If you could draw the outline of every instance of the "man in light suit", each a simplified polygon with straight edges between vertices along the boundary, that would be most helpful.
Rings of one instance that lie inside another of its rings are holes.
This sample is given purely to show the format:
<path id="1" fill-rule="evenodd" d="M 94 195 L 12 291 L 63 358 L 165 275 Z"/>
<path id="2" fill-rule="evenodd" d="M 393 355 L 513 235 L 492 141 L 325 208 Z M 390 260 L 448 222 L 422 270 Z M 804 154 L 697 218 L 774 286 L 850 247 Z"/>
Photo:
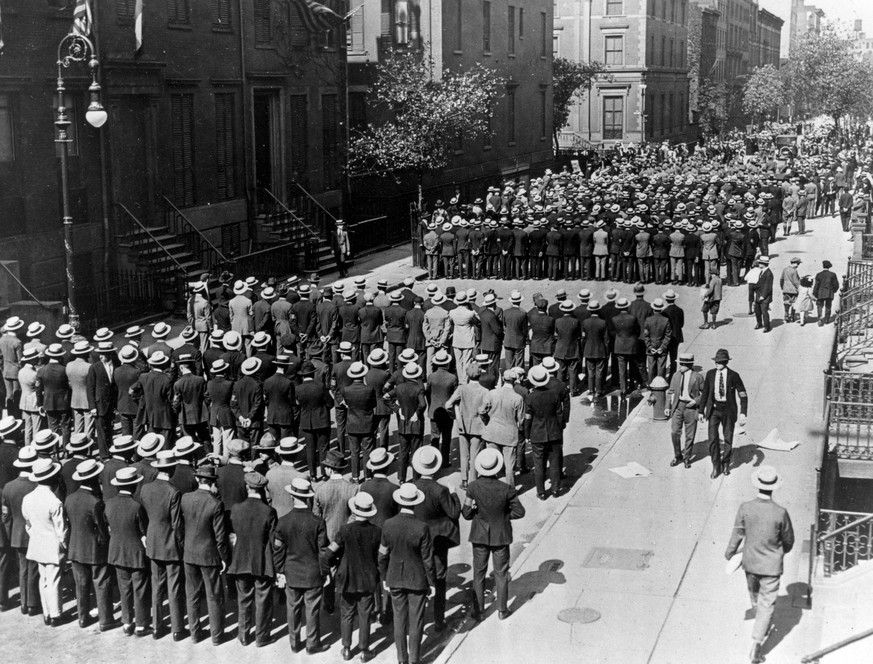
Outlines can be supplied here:
<path id="1" fill-rule="evenodd" d="M 485 424 L 482 434 L 482 438 L 488 448 L 497 449 L 503 458 L 506 471 L 506 482 L 514 487 L 513 473 L 518 442 L 518 433 L 525 423 L 525 400 L 514 388 L 516 374 L 511 368 L 503 373 L 503 384 L 495 389 L 489 391 L 484 397 L 478 411 L 480 417 Z"/>
<path id="2" fill-rule="evenodd" d="M 670 399 L 665 409 L 665 413 L 671 420 L 671 437 L 675 456 L 670 463 L 671 468 L 683 462 L 686 468 L 690 468 L 692 450 L 697 428 L 697 414 L 704 383 L 703 375 L 693 370 L 694 358 L 693 353 L 681 353 L 679 357 L 679 370 L 673 375 L 667 395 Z M 683 428 L 685 436 L 685 445 L 682 445 Z"/>
<path id="3" fill-rule="evenodd" d="M 742 566 L 745 572 L 752 607 L 756 610 L 752 636 L 753 642 L 750 661 L 755 664 L 765 661 L 760 651 L 768 635 L 778 593 L 784 555 L 792 550 L 795 540 L 792 523 L 787 510 L 773 501 L 772 492 L 782 484 L 774 467 L 762 465 L 752 475 L 752 484 L 759 490 L 756 499 L 744 503 L 739 507 L 731 537 L 725 553 L 726 559 L 730 560 L 737 552 L 742 542 Z"/>
<path id="4" fill-rule="evenodd" d="M 234 297 L 228 304 L 231 326 L 231 330 L 236 332 L 242 337 L 245 347 L 246 354 L 250 355 L 252 334 L 254 334 L 254 310 L 248 286 L 245 281 L 237 280 L 234 285 L 233 291 Z"/>
<path id="5" fill-rule="evenodd" d="M 477 331 L 480 323 L 478 314 L 471 307 L 466 292 L 459 292 L 455 300 L 458 306 L 449 313 L 453 328 L 452 345 L 455 359 L 457 376 L 462 384 L 467 382 L 468 378 L 466 371 L 466 367 L 471 364 L 475 354 Z"/>
<path id="6" fill-rule="evenodd" d="M 37 365 L 40 360 L 40 352 L 36 347 L 24 349 L 21 360 L 21 367 L 18 373 L 18 381 L 21 391 L 21 397 L 19 405 L 24 426 L 24 445 L 30 445 L 34 434 L 43 428 L 42 417 L 39 412 L 36 389 Z"/>
<path id="7" fill-rule="evenodd" d="M 742 380 L 738 373 L 726 367 L 731 358 L 727 350 L 719 349 L 713 359 L 717 367 L 708 371 L 705 378 L 703 390 L 698 403 L 703 406 L 703 411 L 699 413 L 699 421 L 708 420 L 709 451 L 713 466 L 711 478 L 716 479 L 723 469 L 725 477 L 730 474 L 730 468 L 733 434 L 736 423 L 745 424 L 748 405 L 748 397 Z M 719 437 L 719 425 L 722 425 L 725 445 L 724 454 L 721 453 Z"/>
<path id="8" fill-rule="evenodd" d="M 349 257 L 351 253 L 349 235 L 345 227 L 343 220 L 339 219 L 336 222 L 336 230 L 333 235 L 334 241 L 334 251 L 338 270 L 341 278 L 347 278 L 347 268 L 346 261 Z"/>

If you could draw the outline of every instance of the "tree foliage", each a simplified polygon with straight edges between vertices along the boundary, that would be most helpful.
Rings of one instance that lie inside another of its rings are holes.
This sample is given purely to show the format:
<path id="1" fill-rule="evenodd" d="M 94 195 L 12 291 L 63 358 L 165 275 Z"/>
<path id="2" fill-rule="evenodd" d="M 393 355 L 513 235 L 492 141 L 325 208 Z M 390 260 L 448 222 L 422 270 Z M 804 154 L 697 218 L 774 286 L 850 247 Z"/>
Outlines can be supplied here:
<path id="1" fill-rule="evenodd" d="M 567 124 L 572 103 L 580 98 L 591 89 L 595 81 L 601 78 L 611 80 L 611 76 L 607 72 L 604 65 L 598 61 L 586 62 L 578 62 L 569 60 L 565 58 L 555 57 L 553 64 L 553 129 L 555 136 L 555 146 L 557 150 L 557 132 Z"/>
<path id="2" fill-rule="evenodd" d="M 786 103 L 788 98 L 784 73 L 770 64 L 754 69 L 743 90 L 743 111 L 756 119 L 767 116 Z"/>
<path id="3" fill-rule="evenodd" d="M 355 174 L 382 175 L 403 171 L 420 174 L 446 167 L 459 137 L 474 138 L 490 131 L 489 118 L 506 82 L 494 70 L 479 64 L 458 72 L 444 68 L 439 79 L 433 78 L 434 64 L 428 51 L 420 52 L 393 52 L 378 66 L 376 79 L 370 91 L 372 99 L 383 113 L 384 121 L 369 124 L 363 131 L 351 131 L 349 150 L 349 170 Z"/>
<path id="4" fill-rule="evenodd" d="M 728 95 L 728 88 L 724 82 L 707 78 L 699 85 L 698 95 L 699 124 L 702 132 L 706 135 L 713 135 L 720 134 L 726 126 L 729 117 L 728 108 L 729 104 Z"/>

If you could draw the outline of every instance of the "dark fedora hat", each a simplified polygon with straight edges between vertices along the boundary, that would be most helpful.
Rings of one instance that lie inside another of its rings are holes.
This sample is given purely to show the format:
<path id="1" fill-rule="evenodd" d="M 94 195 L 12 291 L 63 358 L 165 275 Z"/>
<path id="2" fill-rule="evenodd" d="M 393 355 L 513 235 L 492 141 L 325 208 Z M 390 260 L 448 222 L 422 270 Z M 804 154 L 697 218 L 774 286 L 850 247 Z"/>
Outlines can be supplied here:
<path id="1" fill-rule="evenodd" d="M 346 462 L 342 454 L 335 450 L 330 450 L 321 465 L 337 470 L 344 468 L 346 464 Z"/>
<path id="2" fill-rule="evenodd" d="M 718 349 L 714 357 L 712 358 L 714 362 L 719 363 L 723 362 L 727 362 L 731 360 L 729 353 L 726 349 Z"/>

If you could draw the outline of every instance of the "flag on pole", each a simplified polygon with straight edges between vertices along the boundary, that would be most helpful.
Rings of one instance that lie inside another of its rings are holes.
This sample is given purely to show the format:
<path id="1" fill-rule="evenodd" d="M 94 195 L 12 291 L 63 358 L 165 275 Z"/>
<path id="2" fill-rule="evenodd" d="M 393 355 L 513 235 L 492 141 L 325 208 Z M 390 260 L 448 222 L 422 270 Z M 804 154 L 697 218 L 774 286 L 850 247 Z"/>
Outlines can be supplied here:
<path id="1" fill-rule="evenodd" d="M 88 0 L 77 0 L 73 12 L 73 24 L 71 32 L 78 35 L 85 37 L 89 36 L 91 32 L 92 20 L 91 10 Z"/>
<path id="2" fill-rule="evenodd" d="M 141 49 L 143 40 L 142 35 L 142 20 L 143 4 L 142 0 L 136 0 L 135 4 L 134 15 L 135 45 L 135 53 Z"/>
<path id="3" fill-rule="evenodd" d="M 298 6 L 300 18 L 306 30 L 310 32 L 317 33 L 326 32 L 339 25 L 349 18 L 351 14 L 341 16 L 328 7 L 314 0 L 293 0 L 291 1 Z"/>

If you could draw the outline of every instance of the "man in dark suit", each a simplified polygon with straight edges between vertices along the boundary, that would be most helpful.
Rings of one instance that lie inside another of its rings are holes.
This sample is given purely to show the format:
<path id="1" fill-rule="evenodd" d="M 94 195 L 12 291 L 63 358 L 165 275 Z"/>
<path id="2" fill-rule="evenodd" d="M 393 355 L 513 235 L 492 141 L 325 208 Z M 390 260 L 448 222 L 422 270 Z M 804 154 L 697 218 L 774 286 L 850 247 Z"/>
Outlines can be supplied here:
<path id="1" fill-rule="evenodd" d="M 337 447 L 339 452 L 345 454 L 348 446 L 347 430 L 347 408 L 343 400 L 342 392 L 345 387 L 351 384 L 352 380 L 348 375 L 348 371 L 352 364 L 355 353 L 355 349 L 352 342 L 343 340 L 338 347 L 339 360 L 334 363 L 331 380 L 331 387 L 336 405 L 335 412 L 337 436 Z"/>
<path id="2" fill-rule="evenodd" d="M 131 396 L 130 389 L 139 379 L 142 370 L 135 365 L 139 358 L 139 352 L 134 346 L 126 345 L 118 352 L 121 365 L 113 370 L 113 381 L 117 397 L 116 408 L 121 424 L 121 434 L 132 435 L 137 438 L 146 432 L 135 432 L 135 425 L 138 409 L 138 404 Z"/>
<path id="3" fill-rule="evenodd" d="M 351 476 L 353 481 L 363 482 L 361 467 L 362 463 L 361 457 L 366 460 L 374 445 L 375 421 L 375 414 L 377 403 L 377 396 L 373 387 L 364 383 L 364 379 L 368 373 L 368 369 L 362 362 L 354 362 L 347 371 L 352 383 L 341 389 L 341 396 L 347 411 L 346 433 L 348 440 L 351 457 Z"/>
<path id="4" fill-rule="evenodd" d="M 46 416 L 48 428 L 57 434 L 61 435 L 64 448 L 69 444 L 71 429 L 71 390 L 65 368 L 60 361 L 65 355 L 65 350 L 61 344 L 51 344 L 44 352 L 49 361 L 37 371 L 36 383 L 37 403 L 41 413 Z"/>
<path id="5" fill-rule="evenodd" d="M 535 364 L 541 362 L 542 358 L 553 354 L 554 346 L 555 320 L 546 313 L 547 301 L 541 298 L 535 301 L 535 308 L 529 313 L 529 324 L 531 332 L 530 347 L 531 363 Z"/>
<path id="6" fill-rule="evenodd" d="M 400 306 L 402 295 L 399 291 L 394 291 L 389 296 L 391 304 L 386 308 L 383 315 L 386 327 L 386 339 L 388 346 L 388 369 L 391 373 L 396 370 L 397 356 L 407 344 L 407 310 Z"/>
<path id="7" fill-rule="evenodd" d="M 652 304 L 652 313 L 646 320 L 643 327 L 643 337 L 646 349 L 648 381 L 650 385 L 656 376 L 666 379 L 668 348 L 672 335 L 671 321 L 662 314 L 667 304 L 660 298 L 656 298 Z"/>
<path id="8" fill-rule="evenodd" d="M 135 467 L 126 467 L 118 470 L 110 481 L 117 491 L 117 495 L 105 501 L 105 514 L 110 536 L 107 562 L 114 568 L 119 590 L 123 632 L 128 636 L 135 632 L 138 637 L 146 636 L 151 630 L 150 622 L 148 561 L 143 540 L 147 537 L 148 517 L 145 509 L 133 496 L 135 489 L 144 479 Z"/>
<path id="9" fill-rule="evenodd" d="M 404 368 L 402 374 L 402 381 L 397 384 L 393 391 L 393 396 L 396 403 L 397 431 L 400 438 L 398 452 L 399 461 L 398 470 L 398 480 L 401 484 L 407 480 L 407 471 L 412 455 L 422 446 L 427 405 L 426 391 L 422 381 L 423 372 L 417 363 L 409 362 Z M 432 376 L 442 372 L 438 370 Z"/>
<path id="10" fill-rule="evenodd" d="M 351 354 L 354 360 L 360 356 L 361 330 L 361 324 L 358 316 L 358 312 L 360 308 L 356 303 L 356 297 L 354 292 L 348 292 L 343 295 L 344 303 L 338 307 L 338 315 L 341 326 L 340 331 L 340 342 L 348 342 L 352 347 Z M 341 355 L 343 351 L 339 351 Z"/>
<path id="11" fill-rule="evenodd" d="M 451 449 L 451 442 L 454 420 L 444 406 L 460 383 L 457 375 L 448 369 L 452 360 L 446 351 L 439 351 L 434 355 L 433 362 L 435 369 L 428 377 L 426 387 L 426 393 L 428 405 L 428 416 L 430 420 L 430 444 L 438 447 L 443 455 L 444 462 L 448 465 Z"/>
<path id="12" fill-rule="evenodd" d="M 849 232 L 850 228 L 851 215 L 854 202 L 854 196 L 846 189 L 842 189 L 838 200 L 838 204 L 842 228 L 843 232 Z"/>
<path id="13" fill-rule="evenodd" d="M 234 383 L 226 378 L 229 366 L 224 359 L 218 359 L 210 365 L 210 373 L 211 377 L 206 384 L 206 394 L 205 401 L 209 408 L 209 423 L 212 433 L 212 450 L 214 454 L 226 455 L 225 447 L 235 434 L 236 428 L 231 403 Z"/>
<path id="14" fill-rule="evenodd" d="M 520 307 L 523 297 L 519 291 L 513 290 L 510 295 L 511 306 L 504 310 L 503 320 L 504 324 L 504 337 L 503 344 L 506 351 L 506 358 L 508 367 L 524 367 L 525 361 L 525 349 L 528 339 L 528 317 Z"/>
<path id="15" fill-rule="evenodd" d="M 285 354 L 279 354 L 274 361 L 276 369 L 275 373 L 263 382 L 263 392 L 266 409 L 265 422 L 268 430 L 276 440 L 296 434 L 297 429 L 297 423 L 299 415 L 296 399 L 296 391 L 294 382 L 290 376 L 286 374 L 292 358 Z"/>
<path id="16" fill-rule="evenodd" d="M 528 279 L 528 273 L 527 253 L 528 235 L 523 228 L 523 222 L 517 219 L 514 223 L 512 248 L 513 264 L 514 266 L 513 275 L 515 279 Z"/>
<path id="17" fill-rule="evenodd" d="M 142 374 L 129 390 L 131 397 L 144 408 L 145 423 L 149 431 L 162 434 L 171 445 L 175 439 L 175 431 L 176 419 L 172 408 L 173 386 L 173 380 L 168 371 L 170 364 L 170 359 L 162 350 L 156 350 L 150 356 L 148 361 L 151 371 Z"/>
<path id="18" fill-rule="evenodd" d="M 334 400 L 324 382 L 314 380 L 316 371 L 312 362 L 304 362 L 299 373 L 302 382 L 296 389 L 296 398 L 299 411 L 299 430 L 306 444 L 307 464 L 309 469 L 310 477 L 319 480 L 323 479 L 324 472 L 321 465 L 327 454 L 329 446 L 331 425 L 330 410 L 334 405 Z"/>
<path id="19" fill-rule="evenodd" d="M 696 435 L 698 410 L 705 381 L 703 375 L 693 369 L 694 355 L 690 353 L 682 353 L 679 358 L 679 371 L 672 377 L 667 395 L 669 399 L 664 412 L 671 421 L 671 438 L 674 452 L 674 456 L 670 463 L 671 467 L 683 462 L 686 468 L 690 468 L 693 444 Z"/>
<path id="20" fill-rule="evenodd" d="M 468 485 L 467 494 L 462 510 L 464 518 L 472 521 L 469 538 L 473 548 L 473 583 L 475 603 L 470 616 L 477 621 L 481 620 L 484 609 L 484 586 L 490 557 L 493 563 L 498 610 L 498 617 L 502 620 L 509 617 L 508 598 L 510 545 L 513 540 L 511 520 L 523 518 L 525 510 L 518 498 L 515 488 L 495 478 L 502 470 L 503 458 L 498 450 L 490 448 L 479 452 L 475 462 L 478 478 Z"/>
<path id="21" fill-rule="evenodd" d="M 487 293 L 484 298 L 483 305 L 479 313 L 481 337 L 479 347 L 481 352 L 488 356 L 489 362 L 486 368 L 489 372 L 496 372 L 499 366 L 504 337 L 503 311 L 496 308 L 497 297 L 492 293 Z"/>
<path id="22" fill-rule="evenodd" d="M 360 324 L 360 335 L 361 351 L 362 357 L 367 357 L 372 350 L 377 347 L 381 348 L 383 344 L 384 338 L 382 327 L 384 320 L 382 311 L 374 306 L 372 293 L 367 292 L 365 296 L 365 304 L 358 312 L 358 317 Z"/>
<path id="23" fill-rule="evenodd" d="M 677 294 L 671 289 L 664 293 L 664 299 L 667 305 L 661 313 L 670 321 L 671 331 L 671 336 L 668 348 L 669 363 L 668 376 L 672 377 L 675 373 L 677 369 L 676 360 L 677 362 L 678 349 L 684 341 L 683 329 L 685 320 L 685 315 L 683 309 L 676 304 Z"/>
<path id="24" fill-rule="evenodd" d="M 246 472 L 246 467 L 243 460 L 243 456 L 248 450 L 246 443 L 238 439 L 231 439 L 226 446 L 228 459 L 226 464 L 217 469 L 217 477 L 216 482 L 217 494 L 228 515 L 236 504 L 246 499 L 247 490 L 244 478 Z"/>
<path id="25" fill-rule="evenodd" d="M 394 609 L 394 637 L 398 660 L 402 662 L 421 662 L 420 651 L 424 628 L 427 599 L 435 585 L 435 577 L 432 540 L 428 526 L 416 518 L 413 508 L 424 501 L 424 494 L 413 483 L 406 483 L 394 492 L 394 498 L 400 509 L 399 514 L 384 522 L 378 561 L 381 576 L 385 587 L 390 590 Z"/>
<path id="26" fill-rule="evenodd" d="M 374 411 L 374 426 L 373 430 L 375 435 L 374 446 L 383 447 L 388 447 L 388 428 L 390 416 L 392 412 L 384 397 L 385 391 L 392 374 L 387 370 L 388 356 L 382 348 L 374 348 L 366 359 L 369 366 L 365 381 L 366 385 L 372 387 L 376 396 L 376 407 Z M 364 464 L 368 457 L 364 456 Z"/>
<path id="27" fill-rule="evenodd" d="M 190 355 L 193 359 L 192 371 L 198 375 L 203 375 L 203 355 L 199 346 L 199 333 L 193 328 L 187 325 L 180 334 L 181 345 L 173 350 L 171 357 L 174 362 L 178 362 L 178 358 L 183 355 Z M 99 353 L 99 345 L 97 351 Z"/>
<path id="28" fill-rule="evenodd" d="M 581 329 L 578 321 L 572 314 L 575 308 L 572 302 L 566 300 L 560 303 L 560 310 L 561 316 L 555 320 L 556 341 L 554 355 L 560 364 L 559 372 L 561 381 L 569 384 L 570 393 L 574 396 L 578 395 L 578 368 L 581 339 Z"/>
<path id="29" fill-rule="evenodd" d="M 756 499 L 744 503 L 739 507 L 730 539 L 725 552 L 725 559 L 730 560 L 743 545 L 742 562 L 752 606 L 756 611 L 752 635 L 753 645 L 749 660 L 755 664 L 765 661 L 760 652 L 769 632 L 783 570 L 784 555 L 791 551 L 796 541 L 791 520 L 787 510 L 772 500 L 772 492 L 781 485 L 779 475 L 772 466 L 762 465 L 753 472 L 752 485 L 759 490 Z"/>
<path id="30" fill-rule="evenodd" d="M 86 390 L 89 408 L 95 417 L 95 430 L 97 442 L 101 458 L 109 457 L 109 447 L 112 437 L 116 406 L 118 401 L 118 391 L 113 378 L 115 370 L 113 358 L 116 350 L 111 342 L 98 342 L 97 352 L 100 359 L 90 365 L 86 380 Z"/>
<path id="31" fill-rule="evenodd" d="M 173 641 L 180 641 L 184 636 L 184 607 L 185 597 L 182 572 L 182 554 L 184 538 L 184 530 L 181 509 L 181 493 L 170 481 L 170 474 L 176 464 L 175 455 L 171 449 L 157 452 L 157 458 L 151 465 L 159 471 L 155 480 L 143 486 L 140 491 L 140 500 L 148 515 L 148 527 L 146 535 L 146 555 L 150 561 L 151 571 L 153 637 L 160 638 L 163 619 L 162 605 L 165 593 L 168 597 Z"/>
<path id="32" fill-rule="evenodd" d="M 599 315 L 601 306 L 598 300 L 591 300 L 586 307 L 590 315 L 582 324 L 582 333 L 584 338 L 582 354 L 585 361 L 588 383 L 589 399 L 600 398 L 603 394 L 603 388 L 608 350 L 608 335 L 607 324 Z"/>
<path id="33" fill-rule="evenodd" d="M 261 473 L 247 472 L 244 476 L 247 495 L 245 500 L 233 506 L 230 513 L 232 552 L 232 561 L 226 573 L 234 578 L 238 598 L 239 640 L 244 645 L 248 645 L 250 628 L 254 627 L 256 647 L 262 647 L 271 643 L 272 603 L 272 591 L 275 575 L 271 538 L 277 523 L 276 511 L 265 502 L 264 493 L 267 481 Z"/>
<path id="34" fill-rule="evenodd" d="M 831 321 L 831 309 L 834 295 L 840 290 L 839 281 L 836 275 L 830 271 L 832 263 L 826 260 L 823 263 L 823 268 L 815 277 L 812 291 L 812 295 L 816 302 L 818 322 L 818 326 L 822 326 Z"/>
<path id="35" fill-rule="evenodd" d="M 699 414 L 699 421 L 708 420 L 709 451 L 713 466 L 712 479 L 716 479 L 723 469 L 725 477 L 730 474 L 730 467 L 734 427 L 736 423 L 745 424 L 748 405 L 748 397 L 742 380 L 738 373 L 726 367 L 731 358 L 727 350 L 719 349 L 713 359 L 717 367 L 708 371 L 705 378 L 703 390 L 699 402 L 703 407 L 703 411 Z M 724 452 L 721 453 L 719 439 L 719 425 L 723 427 Z"/>
<path id="36" fill-rule="evenodd" d="M 364 482 L 360 488 L 360 493 L 366 493 L 372 497 L 374 506 L 377 510 L 376 514 L 369 518 L 370 522 L 381 528 L 385 521 L 398 513 L 398 508 L 393 498 L 393 493 L 399 486 L 388 478 L 389 470 L 396 457 L 384 448 L 376 448 L 370 454 L 367 466 L 372 472 L 371 478 Z M 379 621 L 384 625 L 391 621 L 392 609 L 388 594 L 379 583 L 377 588 L 374 592 L 375 608 Z"/>
<path id="37" fill-rule="evenodd" d="M 460 533 L 458 523 L 461 505 L 453 486 L 452 491 L 435 481 L 434 476 L 442 467 L 442 456 L 438 450 L 430 445 L 417 450 L 412 459 L 413 468 L 420 477 L 413 482 L 424 495 L 424 500 L 413 508 L 415 516 L 429 527 L 433 548 L 435 586 L 433 610 L 436 631 L 445 631 L 446 583 L 449 549 L 458 546 L 460 542 Z"/>
<path id="38" fill-rule="evenodd" d="M 769 333 L 771 330 L 769 307 L 772 301 L 774 276 L 769 267 L 769 256 L 761 256 L 757 259 L 760 266 L 760 271 L 757 283 L 755 289 L 755 295 L 754 308 L 756 320 L 755 330 L 764 328 L 764 333 Z"/>
<path id="39" fill-rule="evenodd" d="M 122 434 L 115 437 L 112 444 L 109 449 L 110 457 L 104 460 L 104 467 L 100 477 L 100 481 L 103 499 L 107 500 L 117 495 L 117 489 L 110 481 L 114 477 L 117 470 L 132 465 L 132 459 L 134 454 L 138 448 L 137 442 L 131 436 Z"/>
<path id="40" fill-rule="evenodd" d="M 196 363 L 193 354 L 179 354 L 176 361 L 179 371 L 179 377 L 173 385 L 173 408 L 177 415 L 183 435 L 190 436 L 203 445 L 210 440 L 209 423 L 209 415 L 206 403 L 206 381 L 204 377 L 193 373 Z"/>
<path id="41" fill-rule="evenodd" d="M 259 439 L 263 429 L 264 409 L 264 399 L 263 388 L 256 376 L 261 367 L 261 361 L 257 358 L 252 357 L 245 360 L 240 370 L 242 374 L 234 383 L 231 401 L 231 409 L 233 413 L 238 437 L 248 443 L 250 447 L 256 444 Z"/>
<path id="42" fill-rule="evenodd" d="M 89 624 L 90 598 L 92 586 L 96 596 L 100 631 L 106 631 L 117 626 L 113 618 L 110 584 L 110 569 L 107 563 L 109 533 L 105 516 L 105 505 L 99 494 L 99 477 L 104 465 L 92 458 L 78 464 L 74 478 L 79 484 L 78 490 L 66 498 L 64 506 L 70 526 L 70 537 L 67 546 L 67 557 L 71 562 L 76 589 L 76 600 L 79 626 L 83 628 Z"/>
<path id="43" fill-rule="evenodd" d="M 545 487 L 546 468 L 547 464 L 551 483 L 551 493 L 556 497 L 561 495 L 560 482 L 561 478 L 563 429 L 566 425 L 564 406 L 560 391 L 548 388 L 550 376 L 545 367 L 540 365 L 532 368 L 528 373 L 528 380 L 533 387 L 524 398 L 525 406 L 524 439 L 531 447 L 534 460 L 535 483 L 538 499 L 545 500 L 548 496 Z"/>
<path id="44" fill-rule="evenodd" d="M 322 586 L 327 570 L 324 559 L 325 550 L 328 546 L 325 521 L 311 512 L 311 500 L 314 495 L 309 481 L 302 478 L 296 478 L 284 489 L 294 497 L 294 508 L 278 520 L 274 534 L 274 566 L 278 576 L 279 588 L 284 587 L 286 592 L 288 629 L 292 652 L 302 651 L 300 629 L 304 623 L 304 610 L 305 616 L 307 653 L 314 654 L 324 651 L 327 647 L 321 644 L 320 623 L 320 607 L 322 599 Z"/>
<path id="45" fill-rule="evenodd" d="M 413 304 L 413 308 L 407 311 L 405 317 L 405 323 L 407 330 L 407 339 L 406 348 L 415 352 L 418 356 L 418 364 L 422 367 L 423 371 L 427 372 L 427 355 L 426 351 L 427 347 L 424 331 L 424 321 L 425 313 L 423 309 L 423 305 L 424 301 L 422 297 L 416 295 Z"/>
<path id="46" fill-rule="evenodd" d="M 11 465 L 20 471 L 18 477 L 8 482 L 2 489 L 2 527 L 9 539 L 9 546 L 17 553 L 18 573 L 19 601 L 22 613 L 31 616 L 40 615 L 40 605 L 38 563 L 26 557 L 29 539 L 21 509 L 23 498 L 37 487 L 29 471 L 37 458 L 36 452 L 30 446 L 19 449 L 17 458 Z"/>
<path id="47" fill-rule="evenodd" d="M 222 574 L 226 570 L 229 553 L 225 521 L 225 507 L 212 491 L 218 476 L 215 467 L 207 464 L 199 467 L 195 472 L 198 484 L 197 490 L 182 495 L 180 504 L 184 527 L 183 559 L 184 563 L 188 622 L 192 642 L 196 643 L 203 639 L 199 630 L 201 601 L 204 593 L 208 609 L 211 636 L 214 646 L 222 643 L 224 620 Z"/>

